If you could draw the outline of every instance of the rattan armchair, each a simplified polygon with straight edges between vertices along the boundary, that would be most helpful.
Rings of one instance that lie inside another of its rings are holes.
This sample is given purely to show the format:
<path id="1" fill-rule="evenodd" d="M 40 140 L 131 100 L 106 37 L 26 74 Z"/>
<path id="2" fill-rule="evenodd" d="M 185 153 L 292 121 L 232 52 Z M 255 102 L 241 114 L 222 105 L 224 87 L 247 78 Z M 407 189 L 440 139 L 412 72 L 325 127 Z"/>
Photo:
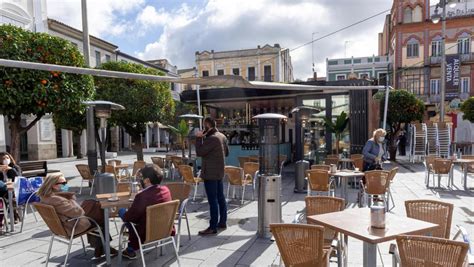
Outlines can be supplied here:
<path id="1" fill-rule="evenodd" d="M 378 170 L 369 171 L 365 172 L 365 185 L 362 186 L 362 197 L 360 198 L 361 202 L 363 200 L 367 201 L 365 202 L 369 207 L 371 206 L 372 198 L 375 196 L 381 197 L 384 203 L 386 209 L 388 210 L 387 197 L 386 198 L 387 189 L 389 186 L 390 180 L 389 178 L 390 174 L 388 171 Z M 362 207 L 365 204 L 360 203 Z"/>
<path id="2" fill-rule="evenodd" d="M 337 166 L 339 162 L 339 156 L 337 155 L 327 155 L 325 160 L 324 163 L 324 164 L 329 165 L 333 164 Z"/>
<path id="3" fill-rule="evenodd" d="M 91 196 L 94 188 L 94 180 L 95 176 L 90 172 L 90 169 L 88 165 L 84 164 L 77 164 L 76 167 L 80 174 L 82 179 L 79 193 L 80 194 L 82 193 L 82 189 L 84 181 L 89 182 L 91 182 L 92 186 L 91 187 L 90 194 Z"/>
<path id="4" fill-rule="evenodd" d="M 433 181 L 434 179 L 434 164 L 435 160 L 439 158 L 438 156 L 434 155 L 427 155 L 425 158 L 425 179 L 426 187 L 428 188 L 429 186 L 430 176 L 433 175 Z M 434 181 L 433 182 L 434 184 Z"/>
<path id="5" fill-rule="evenodd" d="M 391 186 L 395 177 L 398 172 L 399 168 L 397 167 L 393 167 L 389 172 L 389 182 L 387 185 L 387 207 L 390 212 L 395 206 L 395 203 L 393 198 Z M 390 207 L 390 200 L 392 203 L 392 207 Z"/>
<path id="6" fill-rule="evenodd" d="M 175 218 L 179 205 L 179 200 L 174 200 L 167 202 L 158 204 L 147 207 L 146 214 L 146 229 L 145 240 L 141 240 L 139 236 L 136 228 L 133 223 L 126 223 L 122 225 L 119 237 L 119 253 L 118 258 L 120 267 L 121 263 L 123 243 L 123 235 L 126 228 L 130 226 L 130 231 L 134 231 L 138 239 L 140 252 L 143 266 L 146 266 L 144 255 L 144 251 L 155 249 L 172 243 L 176 257 L 178 266 L 180 266 L 178 251 L 174 237 L 171 234 L 173 229 Z"/>
<path id="7" fill-rule="evenodd" d="M 448 203 L 434 200 L 409 200 L 405 201 L 405 205 L 407 216 L 408 217 L 432 223 L 439 225 L 439 227 L 431 232 L 431 236 L 436 237 L 449 239 L 451 227 L 453 211 L 453 204 Z"/>
<path id="8" fill-rule="evenodd" d="M 396 238 L 400 259 L 401 266 L 406 267 L 432 266 L 455 267 L 460 267 L 464 266 L 468 249 L 468 244 L 463 242 L 455 241 L 442 238 L 421 236 L 411 236 L 403 235 Z"/>
<path id="9" fill-rule="evenodd" d="M 255 191 L 256 185 L 256 181 L 257 179 L 260 166 L 259 163 L 253 162 L 245 162 L 243 168 L 244 174 L 244 178 L 248 181 L 252 181 L 253 186 L 253 190 Z"/>
<path id="10" fill-rule="evenodd" d="M 324 230 L 323 226 L 299 224 L 270 224 L 270 228 L 279 250 L 282 260 L 286 266 L 307 266 L 322 267 L 329 266 L 329 258 L 332 250 L 331 248 L 327 249 L 324 248 Z"/>
<path id="11" fill-rule="evenodd" d="M 253 189 L 253 179 L 247 179 L 251 176 L 246 176 L 244 175 L 244 171 L 242 168 L 238 167 L 230 166 L 226 166 L 224 171 L 226 178 L 227 176 L 228 184 L 226 198 L 229 199 L 229 197 L 230 187 L 233 186 L 233 196 L 235 199 L 235 186 L 241 187 L 242 196 L 241 197 L 241 204 L 244 204 L 245 188 L 247 186 L 251 186 Z M 255 197 L 255 190 L 252 191 L 253 195 L 253 200 Z"/>
<path id="12" fill-rule="evenodd" d="M 146 166 L 146 162 L 141 160 L 139 160 L 134 162 L 132 172 L 132 176 L 136 176 L 138 171 L 139 171 L 145 167 Z"/>
<path id="13" fill-rule="evenodd" d="M 193 171 L 193 167 L 192 167 L 188 165 L 179 165 L 178 168 L 180 174 L 183 178 L 183 182 L 190 185 L 194 186 L 194 188 L 193 201 L 194 201 L 197 194 L 197 191 L 199 184 L 205 182 L 199 177 L 195 177 Z"/>
<path id="14" fill-rule="evenodd" d="M 179 166 L 184 165 L 185 165 L 183 158 L 180 156 L 171 156 L 171 163 L 172 167 L 170 170 L 171 175 L 171 179 L 174 180 L 176 175 L 176 170 L 178 170 L 178 174 L 182 175 L 181 174 L 181 172 L 179 170 Z"/>
<path id="15" fill-rule="evenodd" d="M 468 163 L 467 165 L 466 163 L 467 168 L 467 172 L 470 173 L 474 173 L 474 163 Z M 474 160 L 474 155 L 462 155 L 462 159 L 467 159 Z M 462 165 L 462 170 L 464 170 L 464 165 Z"/>
<path id="16" fill-rule="evenodd" d="M 247 162 L 250 162 L 249 157 L 241 156 L 239 157 L 238 158 L 240 167 L 243 168 L 244 168 L 244 164 Z"/>
<path id="17" fill-rule="evenodd" d="M 182 219 L 184 218 L 186 222 L 189 240 L 191 240 L 191 236 L 189 222 L 187 214 L 187 206 L 192 188 L 192 186 L 188 184 L 182 183 L 168 183 L 166 185 L 171 192 L 171 196 L 173 200 L 179 200 L 180 204 L 176 218 L 178 226 L 177 235 L 177 246 L 178 252 L 180 248 L 181 230 Z"/>
<path id="18" fill-rule="evenodd" d="M 311 165 L 310 169 L 315 170 L 324 170 L 329 172 L 331 167 L 330 165 L 320 164 L 318 165 Z"/>
<path id="19" fill-rule="evenodd" d="M 108 160 L 107 163 L 109 165 L 114 165 L 115 162 L 115 165 L 119 165 L 123 162 L 120 160 Z"/>
<path id="20" fill-rule="evenodd" d="M 314 191 L 319 192 L 323 192 L 328 194 L 328 196 L 330 195 L 334 196 L 335 188 L 334 180 L 333 180 L 327 170 L 318 170 L 313 169 L 311 170 L 307 170 L 306 172 L 307 188 L 307 195 L 310 196 L 313 190 Z"/>
<path id="21" fill-rule="evenodd" d="M 358 168 L 361 172 L 363 169 L 363 155 L 361 154 L 351 154 L 350 157 L 353 162 L 354 168 Z"/>
<path id="22" fill-rule="evenodd" d="M 58 215 L 56 211 L 53 206 L 48 205 L 40 203 L 33 203 L 34 206 L 48 227 L 52 234 L 47 255 L 46 262 L 46 267 L 48 265 L 53 243 L 55 239 L 63 240 L 68 243 L 68 247 L 64 263 L 64 266 L 66 266 L 69 256 L 72 244 L 74 239 L 80 237 L 82 242 L 84 254 L 86 253 L 83 237 L 86 234 L 90 234 L 99 235 L 101 239 L 103 246 L 104 242 L 104 237 L 100 227 L 96 221 L 86 216 L 81 216 L 76 218 L 72 218 L 67 221 L 71 222 L 75 222 L 70 234 L 68 234 L 65 228 L 60 220 Z M 88 219 L 94 226 L 83 232 L 79 233 L 75 233 L 76 226 L 80 219 Z M 97 231 L 97 234 L 94 232 Z"/>
<path id="23" fill-rule="evenodd" d="M 453 183 L 453 175 L 452 177 L 453 169 L 453 165 L 452 160 L 448 159 L 440 159 L 436 158 L 434 162 L 434 166 L 433 173 L 438 175 L 438 187 L 440 187 L 441 181 L 441 176 L 443 175 L 447 175 L 448 177 L 448 187 L 450 187 Z"/>

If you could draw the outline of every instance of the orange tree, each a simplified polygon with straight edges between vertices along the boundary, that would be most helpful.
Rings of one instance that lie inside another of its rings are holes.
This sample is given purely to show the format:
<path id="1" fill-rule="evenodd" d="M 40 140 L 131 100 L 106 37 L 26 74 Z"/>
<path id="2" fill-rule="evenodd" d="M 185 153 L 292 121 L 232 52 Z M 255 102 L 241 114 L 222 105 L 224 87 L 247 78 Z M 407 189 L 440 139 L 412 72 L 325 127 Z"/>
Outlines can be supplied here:
<path id="1" fill-rule="evenodd" d="M 83 131 L 87 128 L 86 115 L 86 108 L 83 104 L 79 109 L 62 112 L 54 113 L 53 115 L 53 119 L 55 126 L 62 129 L 71 130 L 73 134 L 73 138 L 77 144 L 77 148 L 75 148 L 76 155 L 78 159 L 82 159 L 83 155 L 81 151 L 81 146 L 80 137 Z"/>
<path id="2" fill-rule="evenodd" d="M 425 111 L 424 103 L 413 94 L 405 90 L 399 89 L 397 90 L 390 90 L 389 97 L 387 119 L 387 127 L 388 125 L 387 137 L 389 143 L 388 148 L 391 160 L 396 160 L 397 142 L 399 135 L 402 129 L 402 125 L 414 121 L 421 121 Z M 377 93 L 377 98 L 381 100 L 381 118 L 383 118 L 385 103 L 385 92 Z"/>
<path id="3" fill-rule="evenodd" d="M 123 127 L 127 133 L 131 136 L 137 156 L 137 160 L 143 160 L 143 150 L 142 137 L 146 132 L 146 124 L 150 122 L 165 121 L 174 116 L 175 107 L 169 87 L 169 83 L 144 80 L 120 79 L 111 78 L 95 77 L 96 93 L 96 99 L 110 101 L 124 106 L 126 110 L 118 111 L 113 111 L 110 121 L 113 124 Z M 145 74 L 156 75 L 164 75 L 160 71 L 137 64 L 125 62 L 108 62 L 101 65 L 100 68 L 106 70 Z"/>
<path id="4" fill-rule="evenodd" d="M 474 97 L 470 96 L 467 100 L 463 102 L 461 106 L 461 110 L 464 114 L 463 115 L 463 119 L 466 120 L 471 121 L 469 122 L 474 123 Z"/>
<path id="5" fill-rule="evenodd" d="M 79 109 L 82 101 L 91 97 L 94 91 L 91 77 L 86 75 L 80 75 L 57 72 L 41 71 L 13 68 L 6 68 L 0 67 L 0 94 L 3 98 L 0 102 L 0 113 L 8 118 L 8 122 L 11 133 L 11 153 L 15 159 L 19 161 L 19 151 L 20 135 L 35 125 L 47 113 L 67 112 Z M 48 34 L 31 32 L 11 25 L 0 25 L 0 58 L 33 62 L 82 67 L 84 66 L 84 60 L 78 49 L 68 41 Z M 29 123 L 23 126 L 22 115 L 30 115 L 35 118 Z"/>

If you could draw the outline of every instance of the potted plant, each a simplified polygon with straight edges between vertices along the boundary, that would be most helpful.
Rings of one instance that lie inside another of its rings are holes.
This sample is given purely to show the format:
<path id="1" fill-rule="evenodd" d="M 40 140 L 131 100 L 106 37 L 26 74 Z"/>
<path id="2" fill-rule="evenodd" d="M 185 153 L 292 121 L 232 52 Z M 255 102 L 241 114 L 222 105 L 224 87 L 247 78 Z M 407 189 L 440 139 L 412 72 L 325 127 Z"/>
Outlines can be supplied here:
<path id="1" fill-rule="evenodd" d="M 182 152 L 182 156 L 184 160 L 185 156 L 185 150 L 186 146 L 185 145 L 185 141 L 189 133 L 189 127 L 185 120 L 181 120 L 177 126 L 178 127 L 174 127 L 170 125 L 168 125 L 172 132 L 176 134 L 178 138 L 178 141 L 180 144 Z"/>
<path id="2" fill-rule="evenodd" d="M 327 129 L 331 132 L 335 134 L 336 142 L 336 154 L 339 155 L 339 144 L 344 132 L 347 127 L 349 120 L 347 113 L 343 112 L 341 112 L 339 116 L 337 116 L 335 121 L 333 123 L 332 119 L 328 118 L 324 118 L 325 122 L 324 124 Z"/>

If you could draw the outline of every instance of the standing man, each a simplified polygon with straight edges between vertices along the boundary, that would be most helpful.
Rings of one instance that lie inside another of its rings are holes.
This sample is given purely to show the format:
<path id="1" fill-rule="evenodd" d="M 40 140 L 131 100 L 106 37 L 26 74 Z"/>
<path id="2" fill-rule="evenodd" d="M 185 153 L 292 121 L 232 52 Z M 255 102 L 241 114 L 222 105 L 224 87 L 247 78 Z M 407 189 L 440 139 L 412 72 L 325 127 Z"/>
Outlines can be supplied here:
<path id="1" fill-rule="evenodd" d="M 199 232 L 199 235 L 216 235 L 218 228 L 222 230 L 226 229 L 227 213 L 226 201 L 223 190 L 223 182 L 225 163 L 225 159 L 228 155 L 227 139 L 224 134 L 220 133 L 216 128 L 216 123 L 212 118 L 208 117 L 204 119 L 204 132 L 200 131 L 196 133 L 196 155 L 202 158 L 201 178 L 204 180 L 204 184 L 210 208 L 210 226 L 206 229 Z"/>

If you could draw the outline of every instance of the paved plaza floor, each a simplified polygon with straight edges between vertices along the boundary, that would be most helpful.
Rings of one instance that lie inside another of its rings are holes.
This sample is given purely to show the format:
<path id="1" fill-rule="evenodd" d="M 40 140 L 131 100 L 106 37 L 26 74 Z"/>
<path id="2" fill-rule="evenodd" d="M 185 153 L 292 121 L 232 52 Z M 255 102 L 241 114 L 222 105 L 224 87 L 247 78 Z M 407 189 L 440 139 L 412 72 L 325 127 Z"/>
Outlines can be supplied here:
<path id="1" fill-rule="evenodd" d="M 188 206 L 188 213 L 190 218 L 191 240 L 188 240 L 185 226 L 183 227 L 180 252 L 181 266 L 278 266 L 280 260 L 276 244 L 269 240 L 256 238 L 257 222 L 257 201 L 251 201 L 252 195 L 250 189 L 246 195 L 245 204 L 241 205 L 239 200 L 232 200 L 229 204 L 228 228 L 216 236 L 208 237 L 199 237 L 197 231 L 207 228 L 209 215 L 207 202 L 203 197 L 203 188 L 201 184 L 198 193 L 198 198 Z M 395 164 L 401 168 L 394 181 L 392 190 L 396 205 L 392 212 L 396 214 L 405 215 L 404 201 L 412 199 L 432 199 L 445 201 L 455 205 L 451 235 L 455 233 L 456 224 L 464 226 L 473 237 L 474 235 L 474 191 L 466 192 L 461 185 L 461 171 L 456 167 L 454 174 L 454 187 L 450 189 L 446 188 L 447 180 L 442 178 L 442 189 L 426 189 L 424 182 L 424 167 L 422 163 L 412 164 L 403 159 Z M 30 213 L 26 220 L 25 228 L 22 233 L 6 234 L 0 236 L 0 266 L 39 266 L 44 265 L 50 237 L 50 233 L 38 214 L 38 223 Z M 284 222 L 291 222 L 296 213 L 304 210 L 304 194 L 293 194 L 294 182 L 292 165 L 284 169 L 282 192 L 282 210 Z M 86 160 L 80 161 L 73 159 L 60 159 L 49 162 L 49 168 L 61 170 L 68 179 L 72 190 L 78 192 L 80 179 L 74 165 L 80 163 L 86 163 Z M 105 258 L 93 259 L 93 251 L 90 247 L 85 256 L 82 251 L 81 240 L 77 239 L 74 243 L 69 263 L 70 266 L 89 266 L 104 265 Z M 147 266 L 177 266 L 172 248 L 165 248 L 162 256 L 153 251 L 145 254 Z M 349 237 L 349 266 L 362 266 L 362 242 Z M 54 242 L 50 265 L 60 265 L 64 259 L 67 247 L 66 243 Z M 378 257 L 378 266 L 391 266 L 391 257 L 388 253 L 390 241 L 379 246 L 382 257 Z M 133 153 L 118 156 L 124 163 L 132 163 L 136 157 Z M 112 245 L 116 246 L 118 237 L 114 224 L 111 222 Z M 141 266 L 140 259 L 133 261 L 125 260 L 121 263 L 125 266 Z M 352 203 L 348 208 L 355 207 L 356 189 L 350 191 L 349 199 Z M 79 198 L 81 200 L 89 198 L 87 187 Z M 150 162 L 151 154 L 145 154 L 145 161 Z M 469 177 L 470 186 L 474 186 L 474 179 Z M 117 256 L 113 260 L 113 265 L 117 267 Z M 331 266 L 338 266 L 333 262 Z M 20 230 L 17 224 L 16 231 Z"/>

